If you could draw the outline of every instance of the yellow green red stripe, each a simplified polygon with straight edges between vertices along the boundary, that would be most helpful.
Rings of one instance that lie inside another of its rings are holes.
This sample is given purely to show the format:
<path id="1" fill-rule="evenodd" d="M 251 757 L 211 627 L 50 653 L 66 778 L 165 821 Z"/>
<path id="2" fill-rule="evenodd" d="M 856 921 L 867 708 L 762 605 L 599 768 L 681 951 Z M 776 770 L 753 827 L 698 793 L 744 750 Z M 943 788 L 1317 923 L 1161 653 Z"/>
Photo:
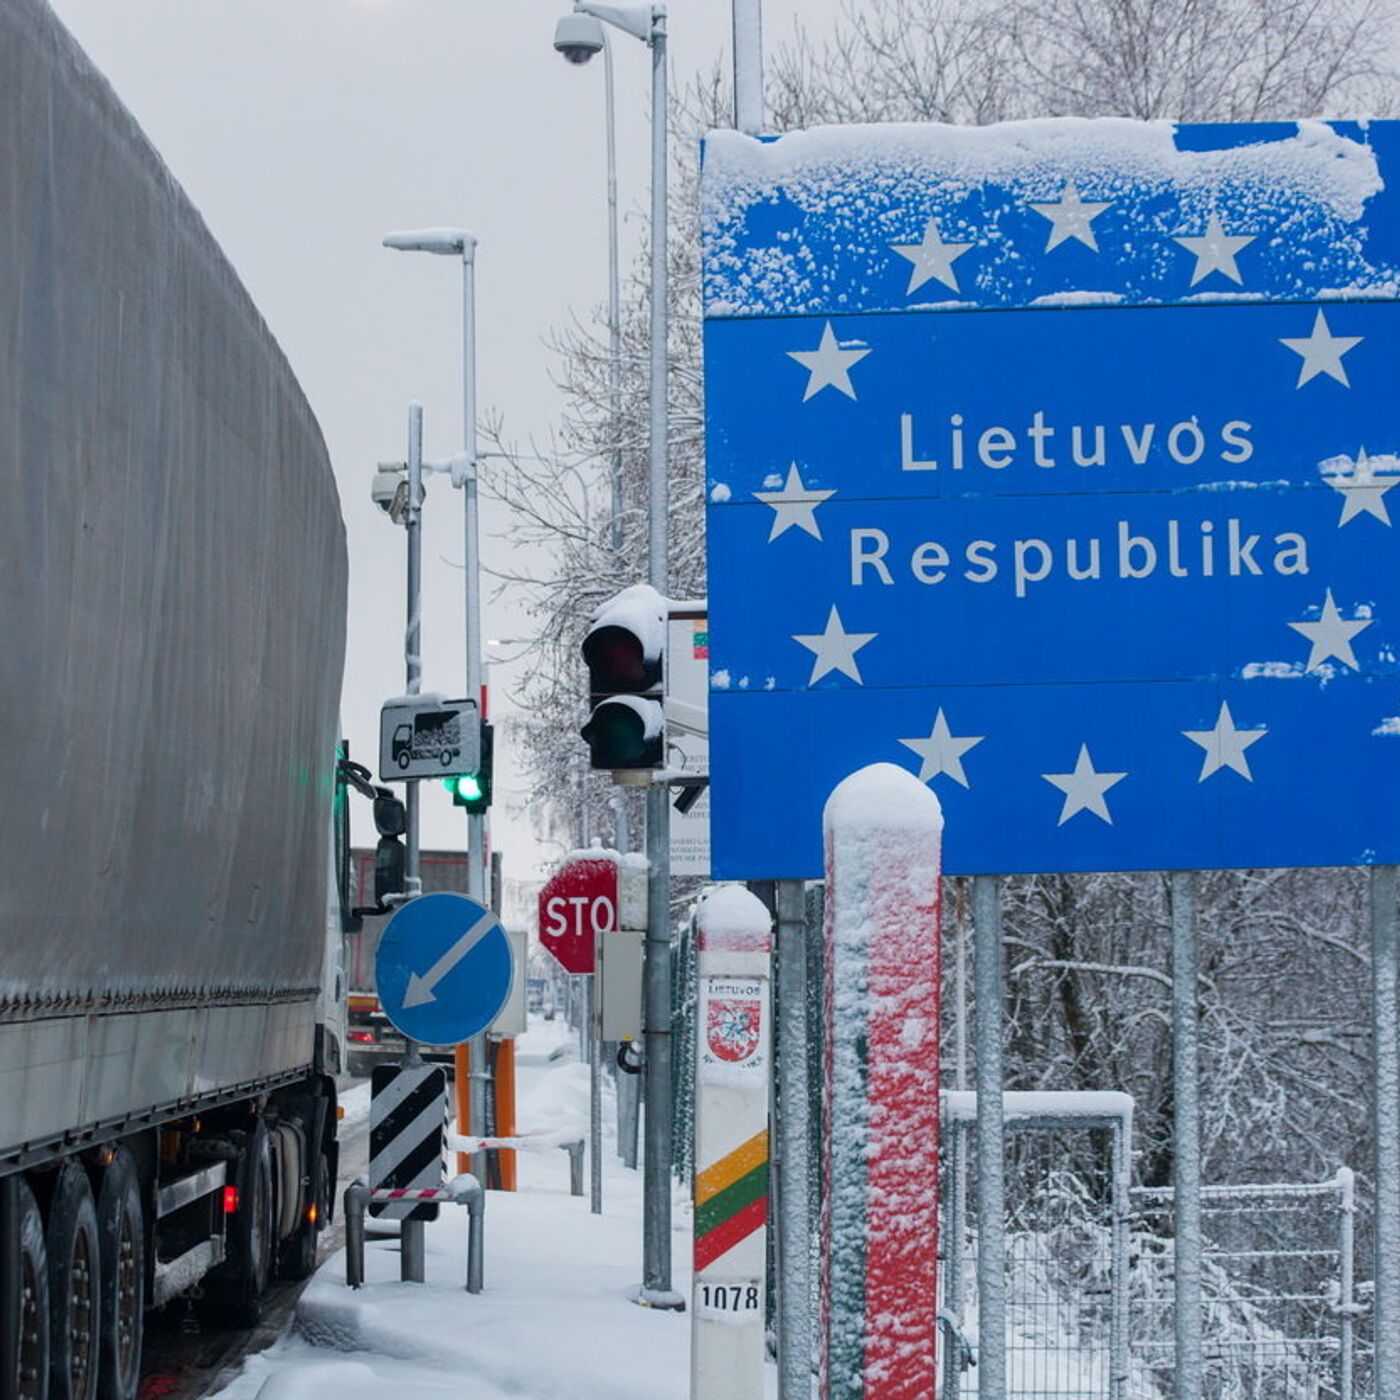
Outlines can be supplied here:
<path id="1" fill-rule="evenodd" d="M 697 1175 L 695 1183 L 695 1266 L 697 1270 L 709 1265 L 766 1223 L 769 1179 L 768 1132 L 764 1130 Z"/>
<path id="2" fill-rule="evenodd" d="M 769 1157 L 769 1134 L 766 1128 L 696 1175 L 694 1187 L 695 1206 L 700 1206 L 761 1164 L 766 1164 Z"/>

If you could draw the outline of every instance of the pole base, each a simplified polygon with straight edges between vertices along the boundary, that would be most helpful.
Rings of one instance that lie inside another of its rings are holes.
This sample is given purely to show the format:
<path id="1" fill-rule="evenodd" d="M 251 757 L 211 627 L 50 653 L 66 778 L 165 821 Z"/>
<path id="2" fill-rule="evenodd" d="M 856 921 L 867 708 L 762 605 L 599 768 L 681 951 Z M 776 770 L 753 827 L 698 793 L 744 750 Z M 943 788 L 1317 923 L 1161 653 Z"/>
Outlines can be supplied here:
<path id="1" fill-rule="evenodd" d="M 639 1306 L 666 1311 L 686 1311 L 686 1302 L 682 1295 L 672 1290 L 656 1290 L 641 1286 L 630 1294 L 631 1300 Z"/>

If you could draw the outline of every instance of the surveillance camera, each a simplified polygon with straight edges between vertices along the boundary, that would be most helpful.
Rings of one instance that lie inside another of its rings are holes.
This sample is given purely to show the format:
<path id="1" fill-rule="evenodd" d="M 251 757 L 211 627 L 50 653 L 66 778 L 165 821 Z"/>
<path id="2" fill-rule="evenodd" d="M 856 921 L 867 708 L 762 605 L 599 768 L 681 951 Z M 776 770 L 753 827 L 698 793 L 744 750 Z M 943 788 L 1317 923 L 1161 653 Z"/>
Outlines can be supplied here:
<path id="1" fill-rule="evenodd" d="M 372 481 L 371 497 L 380 510 L 391 516 L 395 523 L 400 523 L 407 498 L 407 469 L 404 463 L 387 462 L 379 464 Z"/>
<path id="2" fill-rule="evenodd" d="M 553 45 L 570 64 L 580 65 L 585 63 L 603 49 L 605 41 L 601 22 L 590 15 L 576 14 L 560 18 L 557 22 Z"/>

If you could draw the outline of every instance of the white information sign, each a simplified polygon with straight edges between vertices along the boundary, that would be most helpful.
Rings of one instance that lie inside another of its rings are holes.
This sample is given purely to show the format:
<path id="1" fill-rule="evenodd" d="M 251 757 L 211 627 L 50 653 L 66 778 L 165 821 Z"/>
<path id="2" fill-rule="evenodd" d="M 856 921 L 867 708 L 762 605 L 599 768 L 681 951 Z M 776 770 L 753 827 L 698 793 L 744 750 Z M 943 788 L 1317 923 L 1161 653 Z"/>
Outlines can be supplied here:
<path id="1" fill-rule="evenodd" d="M 669 623 L 667 695 L 704 714 L 708 708 L 709 675 L 708 624 L 704 619 L 692 620 L 673 620 Z M 670 822 L 671 870 L 672 875 L 709 877 L 710 871 L 710 795 L 707 787 L 685 814 L 673 809 Z M 709 769 L 708 738 L 689 733 L 670 723 L 668 763 L 678 770 L 707 776 Z"/>
<path id="2" fill-rule="evenodd" d="M 475 701 L 464 699 L 444 699 L 440 696 L 402 697 L 383 706 L 381 712 L 379 780 L 400 781 L 475 773 L 480 763 L 480 734 L 479 707 Z"/>

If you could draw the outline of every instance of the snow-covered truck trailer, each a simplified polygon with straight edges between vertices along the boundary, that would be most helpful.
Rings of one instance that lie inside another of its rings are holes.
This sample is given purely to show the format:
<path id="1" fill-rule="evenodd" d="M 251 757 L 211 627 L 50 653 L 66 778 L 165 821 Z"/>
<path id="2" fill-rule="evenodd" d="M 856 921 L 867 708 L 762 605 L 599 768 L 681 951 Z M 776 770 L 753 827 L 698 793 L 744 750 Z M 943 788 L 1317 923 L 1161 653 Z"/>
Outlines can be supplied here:
<path id="1" fill-rule="evenodd" d="M 7 817 L 0 850 L 0 1387 L 4 1400 L 131 1400 L 137 1389 L 145 1310 L 195 1289 L 201 1306 L 232 1322 L 251 1323 L 270 1275 L 309 1272 L 336 1178 L 335 1087 L 344 1024 L 336 978 L 341 943 L 331 871 L 338 697 L 344 649 L 346 552 L 337 494 L 320 430 L 285 360 L 213 237 L 131 117 L 42 0 L 0 0 L 0 775 Z"/>

